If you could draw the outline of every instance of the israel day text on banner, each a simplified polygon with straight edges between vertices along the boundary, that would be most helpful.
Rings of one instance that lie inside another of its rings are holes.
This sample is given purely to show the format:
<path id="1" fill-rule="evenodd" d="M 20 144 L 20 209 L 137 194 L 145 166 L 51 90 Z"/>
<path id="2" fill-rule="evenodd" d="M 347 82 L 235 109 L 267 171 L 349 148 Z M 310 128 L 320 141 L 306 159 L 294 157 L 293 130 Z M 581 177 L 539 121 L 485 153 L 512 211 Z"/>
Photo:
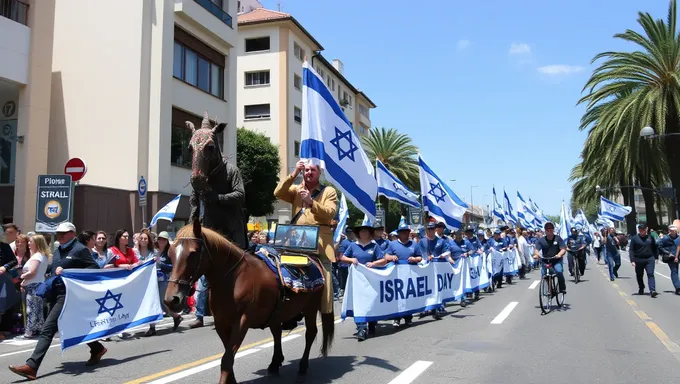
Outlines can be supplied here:
<path id="1" fill-rule="evenodd" d="M 91 269 L 74 269 L 64 270 L 61 275 L 66 288 L 65 303 L 58 321 L 62 351 L 75 346 L 111 336 L 137 326 L 162 320 L 163 316 L 158 289 L 157 273 L 155 260 L 152 259 L 130 270 L 116 269 L 95 270 Z"/>
<path id="2" fill-rule="evenodd" d="M 438 259 L 422 264 L 415 265 L 411 264 L 391 263 L 382 268 L 368 268 L 362 265 L 351 265 L 342 308 L 341 318 L 353 317 L 357 322 L 368 322 L 393 319 L 442 307 L 444 303 L 460 300 L 465 293 L 477 292 L 489 286 L 490 273 L 485 254 L 460 259 L 453 265 L 445 259 Z"/>

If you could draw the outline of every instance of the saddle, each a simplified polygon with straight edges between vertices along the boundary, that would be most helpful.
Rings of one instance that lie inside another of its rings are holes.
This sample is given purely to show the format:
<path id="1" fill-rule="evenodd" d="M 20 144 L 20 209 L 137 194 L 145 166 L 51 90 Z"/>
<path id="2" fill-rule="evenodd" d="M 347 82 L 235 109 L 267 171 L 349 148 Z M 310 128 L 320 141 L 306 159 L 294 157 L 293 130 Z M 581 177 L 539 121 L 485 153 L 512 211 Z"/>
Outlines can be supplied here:
<path id="1" fill-rule="evenodd" d="M 323 267 L 316 255 L 303 253 L 298 250 L 293 251 L 289 251 L 284 248 L 280 249 L 276 249 L 269 247 L 262 247 L 257 253 L 268 265 L 277 276 L 277 279 L 282 290 L 284 301 L 289 299 L 286 294 L 292 291 L 293 293 L 313 291 L 320 287 L 318 283 L 318 278 L 323 276 Z"/>

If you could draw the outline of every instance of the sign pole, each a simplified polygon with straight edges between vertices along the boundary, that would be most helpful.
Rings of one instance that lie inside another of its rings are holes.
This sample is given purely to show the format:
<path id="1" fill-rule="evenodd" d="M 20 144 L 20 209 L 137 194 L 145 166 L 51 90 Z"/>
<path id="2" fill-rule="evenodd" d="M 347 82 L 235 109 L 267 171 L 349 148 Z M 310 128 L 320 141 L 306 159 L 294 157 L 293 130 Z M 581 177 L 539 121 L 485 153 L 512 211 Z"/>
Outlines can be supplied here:
<path id="1" fill-rule="evenodd" d="M 75 190 L 76 182 L 71 181 L 71 201 L 69 213 L 69 220 L 72 224 L 74 221 L 74 210 Z"/>

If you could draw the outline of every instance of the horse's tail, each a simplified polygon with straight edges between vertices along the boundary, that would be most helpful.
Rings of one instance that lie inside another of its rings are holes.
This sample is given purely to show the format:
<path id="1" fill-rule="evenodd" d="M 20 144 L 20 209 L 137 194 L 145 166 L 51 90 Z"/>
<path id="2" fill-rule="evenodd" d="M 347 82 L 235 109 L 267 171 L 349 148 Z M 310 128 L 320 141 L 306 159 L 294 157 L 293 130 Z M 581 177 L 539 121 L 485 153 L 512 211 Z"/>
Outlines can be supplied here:
<path id="1" fill-rule="evenodd" d="M 334 327 L 335 323 L 334 316 L 333 312 L 325 314 L 323 312 L 321 315 L 323 339 L 321 349 L 321 353 L 323 357 L 327 356 L 328 352 L 332 345 L 334 337 Z"/>

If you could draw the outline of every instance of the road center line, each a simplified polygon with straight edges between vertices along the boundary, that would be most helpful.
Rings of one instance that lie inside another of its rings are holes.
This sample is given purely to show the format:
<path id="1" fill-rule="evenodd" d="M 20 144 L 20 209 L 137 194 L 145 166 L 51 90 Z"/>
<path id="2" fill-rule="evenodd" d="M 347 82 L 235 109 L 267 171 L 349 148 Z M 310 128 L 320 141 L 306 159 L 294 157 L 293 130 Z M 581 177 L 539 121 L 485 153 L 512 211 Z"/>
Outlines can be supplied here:
<path id="1" fill-rule="evenodd" d="M 528 288 L 528 289 L 532 289 L 532 290 L 536 288 L 540 282 L 540 280 L 535 280 Z"/>
<path id="2" fill-rule="evenodd" d="M 503 322 L 510 314 L 518 304 L 518 302 L 510 302 L 491 322 L 491 324 L 502 324 Z"/>
<path id="3" fill-rule="evenodd" d="M 391 381 L 390 380 L 389 384 L 408 384 L 412 382 L 421 374 L 428 368 L 433 364 L 433 362 L 425 361 L 417 361 Z"/>

